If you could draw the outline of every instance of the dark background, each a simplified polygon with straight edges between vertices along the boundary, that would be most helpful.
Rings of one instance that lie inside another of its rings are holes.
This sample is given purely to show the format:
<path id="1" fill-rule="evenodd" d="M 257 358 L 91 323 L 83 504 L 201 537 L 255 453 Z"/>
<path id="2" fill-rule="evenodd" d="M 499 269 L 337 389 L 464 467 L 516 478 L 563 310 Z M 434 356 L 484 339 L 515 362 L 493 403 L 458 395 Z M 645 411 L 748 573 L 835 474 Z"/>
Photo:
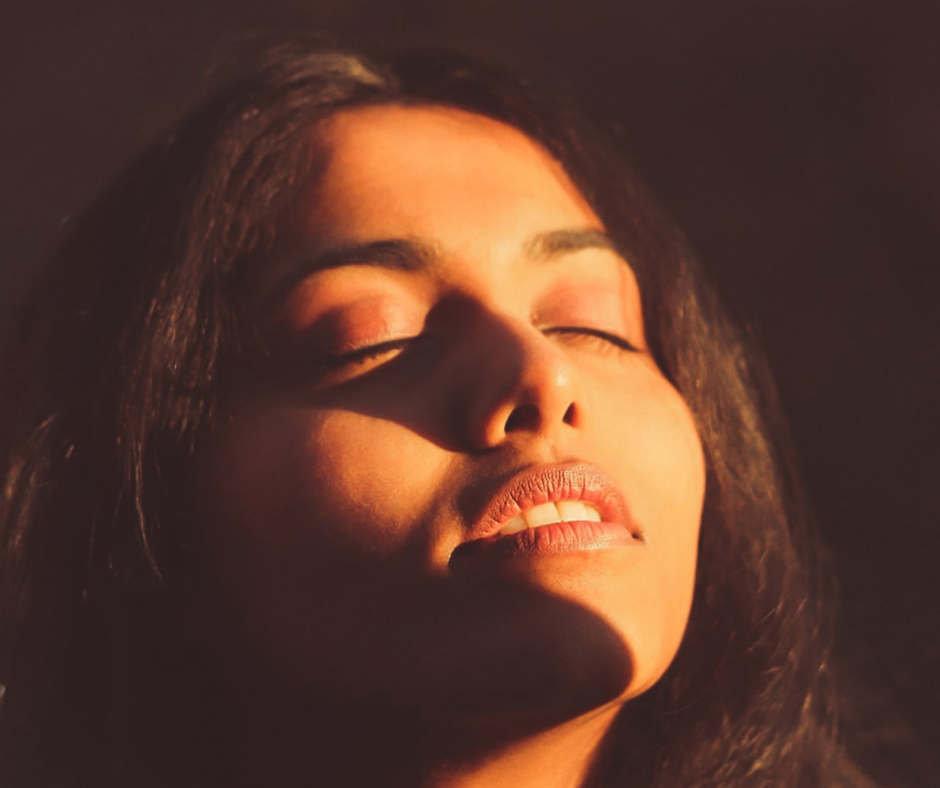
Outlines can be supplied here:
<path id="1" fill-rule="evenodd" d="M 879 720 L 892 727 L 895 712 L 910 721 L 929 749 L 940 740 L 940 423 L 940 322 L 936 309 L 940 288 L 940 1 L 704 0 L 630 2 L 626 0 L 386 0 L 165 0 L 148 4 L 123 0 L 7 2 L 0 29 L 0 316 L 4 320 L 52 243 L 62 219 L 81 208 L 128 159 L 199 96 L 204 72 L 243 30 L 315 27 L 354 43 L 451 44 L 494 59 L 576 98 L 586 112 L 613 133 L 691 238 L 735 316 L 756 327 L 771 358 L 825 540 L 834 552 L 842 589 L 840 651 L 867 685 Z"/>

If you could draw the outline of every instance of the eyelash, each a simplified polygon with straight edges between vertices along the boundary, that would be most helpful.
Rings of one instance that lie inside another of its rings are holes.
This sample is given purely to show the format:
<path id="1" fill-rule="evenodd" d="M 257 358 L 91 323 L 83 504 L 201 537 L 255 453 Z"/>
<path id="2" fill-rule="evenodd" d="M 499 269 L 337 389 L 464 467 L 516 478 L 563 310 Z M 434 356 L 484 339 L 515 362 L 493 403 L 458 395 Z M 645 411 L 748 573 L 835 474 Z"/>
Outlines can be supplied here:
<path id="1" fill-rule="evenodd" d="M 628 340 L 622 336 L 598 329 L 574 326 L 558 326 L 542 330 L 545 335 L 555 334 L 574 335 L 579 335 L 594 338 L 606 342 L 623 351 L 636 352 L 640 350 Z"/>
<path id="2" fill-rule="evenodd" d="M 423 335 L 418 335 L 369 345 L 345 353 L 327 356 L 322 365 L 329 369 L 338 369 L 346 366 L 364 363 L 394 351 L 404 349 L 409 345 L 421 339 Z M 542 330 L 545 335 L 578 335 L 601 340 L 621 350 L 631 352 L 638 352 L 638 348 L 626 339 L 618 335 L 597 329 L 573 326 L 557 326 Z"/>
<path id="3" fill-rule="evenodd" d="M 408 337 L 365 346 L 345 353 L 328 355 L 323 362 L 323 366 L 329 369 L 338 369 L 345 366 L 363 363 L 393 351 L 403 349 L 408 345 L 420 339 L 420 335 L 412 337 Z"/>

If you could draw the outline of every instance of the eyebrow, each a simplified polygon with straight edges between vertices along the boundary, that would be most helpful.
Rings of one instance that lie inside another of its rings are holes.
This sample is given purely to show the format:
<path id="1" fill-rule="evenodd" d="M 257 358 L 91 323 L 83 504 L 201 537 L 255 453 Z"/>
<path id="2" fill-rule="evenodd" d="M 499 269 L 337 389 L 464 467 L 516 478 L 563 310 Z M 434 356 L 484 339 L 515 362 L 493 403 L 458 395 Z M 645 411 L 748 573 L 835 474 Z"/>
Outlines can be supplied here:
<path id="1" fill-rule="evenodd" d="M 437 246 L 419 239 L 403 238 L 382 240 L 327 248 L 304 256 L 282 277 L 276 281 L 262 301 L 261 315 L 270 315 L 302 280 L 320 271 L 349 266 L 367 266 L 396 271 L 416 272 L 428 269 L 442 254 Z M 588 249 L 616 250 L 614 243 L 604 231 L 596 228 L 554 230 L 537 234 L 525 241 L 522 248 L 526 257 L 541 262 L 548 262 L 562 256 Z"/>
<path id="2" fill-rule="evenodd" d="M 587 249 L 600 249 L 616 251 L 614 243 L 604 231 L 596 228 L 586 228 L 582 229 L 562 229 L 538 234 L 527 241 L 524 246 L 525 255 L 533 259 L 543 261 L 549 261 L 561 256 Z"/>
<path id="3" fill-rule="evenodd" d="M 440 254 L 431 244 L 414 239 L 388 239 L 364 243 L 325 248 L 306 255 L 296 262 L 284 276 L 277 280 L 262 300 L 261 315 L 270 315 L 290 294 L 297 285 L 308 277 L 321 271 L 348 266 L 368 266 L 400 271 L 418 271 L 426 269 Z"/>

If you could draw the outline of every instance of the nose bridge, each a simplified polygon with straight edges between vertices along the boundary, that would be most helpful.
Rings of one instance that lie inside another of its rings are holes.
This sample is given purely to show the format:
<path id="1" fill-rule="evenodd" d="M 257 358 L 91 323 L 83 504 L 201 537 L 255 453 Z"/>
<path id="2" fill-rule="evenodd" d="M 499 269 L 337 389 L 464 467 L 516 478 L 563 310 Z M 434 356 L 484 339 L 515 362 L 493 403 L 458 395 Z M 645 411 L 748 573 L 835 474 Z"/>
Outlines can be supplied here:
<path id="1" fill-rule="evenodd" d="M 468 399 L 463 409 L 468 436 L 474 445 L 481 448 L 495 447 L 515 434 L 550 435 L 565 425 L 577 426 L 584 408 L 577 395 L 576 372 L 565 350 L 528 322 L 488 313 L 476 317 L 468 327 L 466 341 L 472 344 L 475 362 L 466 368 L 463 383 Z"/>

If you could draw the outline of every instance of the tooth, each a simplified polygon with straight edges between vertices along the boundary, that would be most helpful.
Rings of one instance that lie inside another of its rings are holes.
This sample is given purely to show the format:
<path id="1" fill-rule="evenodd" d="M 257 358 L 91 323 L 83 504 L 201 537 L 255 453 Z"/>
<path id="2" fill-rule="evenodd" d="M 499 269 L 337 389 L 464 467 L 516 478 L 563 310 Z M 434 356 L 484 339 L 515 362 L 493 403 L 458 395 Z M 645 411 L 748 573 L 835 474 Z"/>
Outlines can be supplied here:
<path id="1" fill-rule="evenodd" d="M 552 523 L 560 522 L 562 519 L 555 504 L 553 503 L 545 503 L 533 507 L 523 512 L 523 516 L 528 527 L 533 528 Z"/>
<path id="2" fill-rule="evenodd" d="M 506 535 L 518 532 L 526 529 L 526 522 L 522 516 L 518 515 L 505 523 L 499 533 Z"/>
<path id="3" fill-rule="evenodd" d="M 585 505 L 586 513 L 585 519 L 589 521 L 598 522 L 602 520 L 600 513 L 597 509 L 590 505 Z"/>
<path id="4" fill-rule="evenodd" d="M 581 501 L 558 501 L 556 504 L 561 519 L 566 522 L 588 520 L 587 508 Z"/>

